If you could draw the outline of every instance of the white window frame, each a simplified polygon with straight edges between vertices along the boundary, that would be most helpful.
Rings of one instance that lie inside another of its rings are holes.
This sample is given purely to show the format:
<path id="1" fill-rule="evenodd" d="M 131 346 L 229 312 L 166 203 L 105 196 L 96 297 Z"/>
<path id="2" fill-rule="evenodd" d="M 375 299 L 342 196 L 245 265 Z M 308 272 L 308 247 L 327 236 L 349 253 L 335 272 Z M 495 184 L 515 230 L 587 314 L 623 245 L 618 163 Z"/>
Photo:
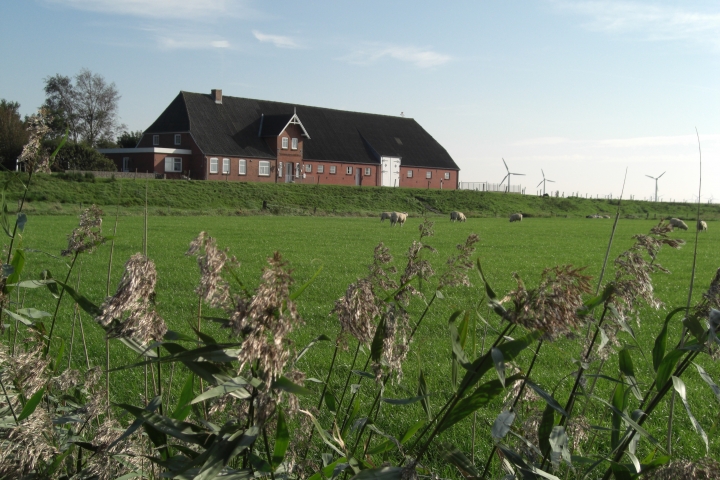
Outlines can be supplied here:
<path id="1" fill-rule="evenodd" d="M 322 165 L 318 165 L 317 169 L 317 173 L 321 174 L 324 173 L 324 166 Z"/>
<path id="2" fill-rule="evenodd" d="M 247 173 L 247 160 L 245 159 L 239 159 L 238 166 L 238 174 L 241 175 L 246 175 Z"/>
<path id="3" fill-rule="evenodd" d="M 347 168 L 346 166 L 346 174 L 348 175 L 352 175 L 353 173 L 353 168 L 352 166 L 348 166 Z"/>
<path id="4" fill-rule="evenodd" d="M 181 134 L 175 134 L 174 137 L 174 145 L 178 145 L 177 146 L 181 145 Z"/>
<path id="5" fill-rule="evenodd" d="M 227 175 L 230 174 L 230 159 L 228 158 L 223 158 L 222 167 L 222 173 L 223 175 Z"/>
<path id="6" fill-rule="evenodd" d="M 218 158 L 214 157 L 213 156 L 210 160 L 209 173 L 213 174 L 217 174 L 218 172 Z"/>
<path id="7" fill-rule="evenodd" d="M 444 174 L 444 178 L 445 180 L 449 180 L 450 178 L 450 172 L 445 172 Z"/>
<path id="8" fill-rule="evenodd" d="M 426 179 L 431 179 L 432 177 L 432 173 L 431 171 L 427 171 L 426 174 Z"/>
<path id="9" fill-rule="evenodd" d="M 284 149 L 288 149 L 288 137 L 282 137 L 281 144 L 281 148 Z"/>
<path id="10" fill-rule="evenodd" d="M 182 172 L 182 157 L 165 157 L 165 173 L 178 173 Z"/>
<path id="11" fill-rule="evenodd" d="M 130 157 L 123 157 L 122 162 L 122 164 L 123 172 L 127 172 L 129 171 Z"/>
<path id="12" fill-rule="evenodd" d="M 283 162 L 279 161 L 281 162 L 278 162 L 278 167 L 277 174 L 278 172 L 278 177 L 281 177 L 284 173 L 283 166 Z"/>
<path id="13" fill-rule="evenodd" d="M 312 173 L 312 164 L 305 164 L 305 172 L 308 173 Z"/>
<path id="14" fill-rule="evenodd" d="M 293 150 L 297 150 L 298 148 L 298 138 L 292 138 L 291 145 L 291 149 Z"/>
<path id="15" fill-rule="evenodd" d="M 261 176 L 270 176 L 270 162 L 268 161 L 262 161 L 262 160 L 258 162 L 259 166 L 259 171 L 258 175 Z"/>
<path id="16" fill-rule="evenodd" d="M 371 169 L 370 167 L 366 167 L 365 170 L 365 176 L 370 176 L 371 174 Z"/>
<path id="17" fill-rule="evenodd" d="M 413 178 L 413 170 L 408 170 L 407 173 L 407 178 Z"/>
<path id="18" fill-rule="evenodd" d="M 336 167 L 335 165 L 331 165 L 330 168 L 329 173 L 332 174 L 336 174 Z"/>
<path id="19" fill-rule="evenodd" d="M 160 144 L 159 137 L 161 136 L 157 135 L 153 135 L 152 138 L 153 146 L 157 146 Z"/>

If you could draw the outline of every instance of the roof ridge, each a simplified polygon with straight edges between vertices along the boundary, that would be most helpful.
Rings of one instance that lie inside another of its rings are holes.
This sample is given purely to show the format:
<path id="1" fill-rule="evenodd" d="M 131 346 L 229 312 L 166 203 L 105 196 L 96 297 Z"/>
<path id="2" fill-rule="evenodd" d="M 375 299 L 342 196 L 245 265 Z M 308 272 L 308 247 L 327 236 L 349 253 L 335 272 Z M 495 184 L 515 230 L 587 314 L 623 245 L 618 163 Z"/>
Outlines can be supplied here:
<path id="1" fill-rule="evenodd" d="M 407 117 L 394 115 L 374 113 L 364 112 L 337 108 L 323 107 L 287 102 L 283 102 L 271 100 L 257 99 L 245 97 L 240 97 L 223 94 L 223 98 L 229 98 L 259 102 L 264 102 L 276 104 L 300 106 L 301 107 L 336 111 L 383 117 L 386 117 L 398 119 L 415 121 L 414 117 Z M 209 96 L 208 94 L 196 92 L 181 91 L 181 93 L 186 93 L 196 95 Z"/>

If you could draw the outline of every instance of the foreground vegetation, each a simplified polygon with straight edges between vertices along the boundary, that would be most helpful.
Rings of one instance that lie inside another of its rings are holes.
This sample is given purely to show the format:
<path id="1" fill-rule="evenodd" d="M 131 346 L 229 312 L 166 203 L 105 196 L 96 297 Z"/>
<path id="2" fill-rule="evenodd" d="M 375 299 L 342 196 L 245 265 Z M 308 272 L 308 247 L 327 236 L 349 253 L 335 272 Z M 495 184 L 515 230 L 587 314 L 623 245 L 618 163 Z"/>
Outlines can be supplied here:
<path id="1" fill-rule="evenodd" d="M 145 203 L 145 188 L 151 215 L 248 215 L 259 214 L 339 216 L 349 215 L 376 216 L 382 211 L 406 211 L 412 215 L 444 216 L 455 210 L 463 211 L 469 217 L 503 217 L 519 212 L 531 217 L 565 217 L 576 218 L 596 214 L 614 215 L 618 200 L 543 197 L 485 192 L 315 185 L 153 180 L 117 180 L 96 178 L 70 174 L 36 175 L 33 181 L 35 186 L 28 194 L 28 209 L 31 213 L 77 215 L 82 206 L 94 204 L 105 207 L 122 204 L 124 214 L 142 214 Z M 653 219 L 676 216 L 690 221 L 697 216 L 696 205 L 683 203 L 623 201 L 623 218 Z M 701 215 L 704 220 L 720 220 L 720 204 L 702 205 Z M 8 192 L 11 209 L 24 191 L 20 184 L 13 183 Z"/>
<path id="2" fill-rule="evenodd" d="M 402 227 L 392 228 L 376 219 L 273 216 L 236 217 L 120 217 L 92 206 L 83 210 L 77 228 L 70 216 L 29 216 L 22 210 L 12 217 L 3 203 L 2 225 L 8 237 L 2 280 L 4 334 L 0 347 L 0 478 L 318 478 L 518 477 L 526 478 L 601 477 L 716 478 L 718 441 L 718 326 L 720 322 L 720 273 L 713 233 L 673 232 L 665 222 L 619 222 L 611 248 L 607 248 L 611 223 L 535 218 L 511 225 L 504 219 L 472 219 L 463 224 L 412 218 Z"/>

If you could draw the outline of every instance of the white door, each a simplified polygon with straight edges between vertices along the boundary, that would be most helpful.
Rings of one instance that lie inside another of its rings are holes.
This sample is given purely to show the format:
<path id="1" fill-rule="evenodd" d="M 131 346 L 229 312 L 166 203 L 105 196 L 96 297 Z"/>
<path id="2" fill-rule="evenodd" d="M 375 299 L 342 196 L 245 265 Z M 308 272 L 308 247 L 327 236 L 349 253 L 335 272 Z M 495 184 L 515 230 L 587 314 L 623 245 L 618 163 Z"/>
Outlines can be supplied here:
<path id="1" fill-rule="evenodd" d="M 400 158 L 394 157 L 381 157 L 381 186 L 395 187 L 399 186 L 400 168 Z"/>

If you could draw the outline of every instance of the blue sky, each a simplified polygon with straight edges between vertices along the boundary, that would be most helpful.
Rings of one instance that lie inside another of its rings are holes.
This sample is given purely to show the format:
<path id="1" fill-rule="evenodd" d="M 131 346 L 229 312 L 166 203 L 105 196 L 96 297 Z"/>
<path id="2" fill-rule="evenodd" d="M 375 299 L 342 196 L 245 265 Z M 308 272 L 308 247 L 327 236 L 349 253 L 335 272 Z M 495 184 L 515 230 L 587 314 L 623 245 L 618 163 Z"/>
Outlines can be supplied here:
<path id="1" fill-rule="evenodd" d="M 443 2 L 329 1 L 304 2 L 207 0 L 10 0 L 0 3 L 0 97 L 20 102 L 22 114 L 32 113 L 43 101 L 43 79 L 57 73 L 72 76 L 85 67 L 115 83 L 121 95 L 120 117 L 130 130 L 146 129 L 180 90 L 203 92 L 220 87 L 228 95 L 367 112 L 413 117 L 449 151 L 461 169 L 461 181 L 499 181 L 506 173 L 500 158 L 505 158 L 513 171 L 527 175 L 513 178 L 534 194 L 543 169 L 560 192 L 619 196 L 626 167 L 628 171 L 626 193 L 642 199 L 654 193 L 654 181 L 644 176 L 666 173 L 659 183 L 662 199 L 690 200 L 697 196 L 698 161 L 697 126 L 703 150 L 703 200 L 720 201 L 720 6 L 717 2 L 567 1 L 556 0 Z"/>

